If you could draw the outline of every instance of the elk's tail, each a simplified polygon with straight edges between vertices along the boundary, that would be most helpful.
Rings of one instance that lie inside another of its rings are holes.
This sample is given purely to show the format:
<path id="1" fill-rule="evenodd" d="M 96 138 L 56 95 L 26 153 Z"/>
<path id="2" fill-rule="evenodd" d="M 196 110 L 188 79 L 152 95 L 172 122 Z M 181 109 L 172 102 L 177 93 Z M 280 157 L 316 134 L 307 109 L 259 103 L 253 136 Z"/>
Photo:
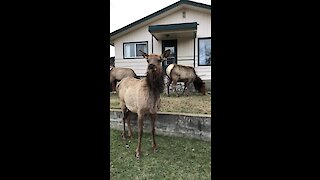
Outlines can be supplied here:
<path id="1" fill-rule="evenodd" d="M 116 88 L 116 92 L 119 93 L 119 87 L 122 81 L 121 81 L 117 83 Z"/>

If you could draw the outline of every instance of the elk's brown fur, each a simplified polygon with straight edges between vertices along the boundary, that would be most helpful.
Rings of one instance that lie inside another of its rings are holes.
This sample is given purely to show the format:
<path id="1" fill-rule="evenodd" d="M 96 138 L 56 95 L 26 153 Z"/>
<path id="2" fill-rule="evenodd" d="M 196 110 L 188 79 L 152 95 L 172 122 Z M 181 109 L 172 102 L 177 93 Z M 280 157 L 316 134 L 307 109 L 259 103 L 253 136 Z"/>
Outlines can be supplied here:
<path id="1" fill-rule="evenodd" d="M 132 129 L 130 123 L 130 113 L 132 112 L 137 113 L 138 117 L 138 144 L 136 150 L 136 157 L 139 159 L 141 155 L 141 141 L 143 130 L 143 123 L 145 115 L 150 115 L 151 121 L 153 142 L 152 140 L 152 147 L 155 152 L 157 146 L 155 140 L 155 122 L 157 117 L 157 113 L 160 102 L 160 94 L 164 88 L 164 76 L 161 64 L 164 58 L 170 54 L 170 50 L 166 50 L 161 56 L 159 55 L 151 54 L 149 55 L 143 52 L 143 57 L 147 59 L 148 65 L 147 74 L 145 79 L 136 79 L 131 77 L 127 77 L 121 80 L 117 87 L 117 92 L 119 96 L 120 102 L 120 106 L 122 111 L 123 117 L 123 131 L 122 136 L 125 140 L 126 136 L 125 129 L 125 122 L 127 121 L 129 132 L 129 137 L 132 138 L 133 136 Z"/>
<path id="2" fill-rule="evenodd" d="M 187 90 L 186 93 L 187 97 L 189 94 L 189 87 L 191 83 L 193 83 L 196 90 L 197 90 L 203 95 L 205 95 L 205 84 L 201 79 L 196 73 L 193 67 L 186 66 L 182 65 L 174 64 L 170 64 L 166 69 L 166 73 L 169 79 L 169 81 L 167 84 L 167 93 L 169 97 L 169 87 L 172 82 L 172 85 L 173 89 L 178 97 L 179 97 L 179 95 L 176 90 L 177 81 L 178 82 L 184 82 L 185 84 L 183 92 L 184 94 L 185 90 Z"/>
<path id="3" fill-rule="evenodd" d="M 138 78 L 134 71 L 130 68 L 111 67 L 110 65 L 110 81 L 111 87 L 114 83 L 115 84 L 120 81 L 124 78 L 127 77 L 131 77 Z"/>

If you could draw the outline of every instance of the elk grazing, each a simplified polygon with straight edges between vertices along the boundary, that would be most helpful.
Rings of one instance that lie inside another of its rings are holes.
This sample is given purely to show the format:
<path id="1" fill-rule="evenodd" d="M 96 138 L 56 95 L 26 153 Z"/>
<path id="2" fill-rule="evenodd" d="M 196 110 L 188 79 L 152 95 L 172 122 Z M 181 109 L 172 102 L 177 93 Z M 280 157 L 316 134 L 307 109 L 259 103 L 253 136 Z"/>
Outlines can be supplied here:
<path id="1" fill-rule="evenodd" d="M 110 82 L 111 88 L 113 84 L 114 85 L 118 82 L 122 80 L 123 78 L 128 77 L 138 78 L 134 71 L 132 69 L 128 68 L 119 68 L 118 66 L 118 68 L 111 66 L 110 67 Z"/>
<path id="2" fill-rule="evenodd" d="M 138 127 L 138 143 L 135 156 L 138 160 L 141 155 L 141 141 L 143 130 L 143 123 L 145 115 L 150 115 L 151 121 L 152 131 L 152 147 L 153 151 L 157 151 L 157 146 L 155 140 L 155 122 L 157 118 L 157 113 L 160 102 L 160 93 L 162 93 L 164 89 L 164 75 L 161 64 L 164 58 L 168 57 L 170 53 L 170 50 L 166 50 L 162 55 L 151 54 L 149 55 L 141 51 L 143 53 L 143 57 L 147 59 L 148 65 L 146 79 L 136 79 L 131 77 L 123 78 L 117 86 L 117 92 L 119 96 L 120 102 L 120 106 L 122 111 L 123 117 L 123 131 L 122 136 L 124 140 L 126 138 L 125 129 L 125 122 L 127 121 L 129 132 L 129 137 L 132 138 L 133 134 L 130 123 L 130 113 L 132 112 L 137 113 L 138 117 L 137 121 Z"/>
<path id="3" fill-rule="evenodd" d="M 169 97 L 169 87 L 172 82 L 172 85 L 173 89 L 178 97 L 179 97 L 179 93 L 178 95 L 176 88 L 177 82 L 184 82 L 185 84 L 183 92 L 183 94 L 187 88 L 186 94 L 188 97 L 189 93 L 189 87 L 191 83 L 193 83 L 196 90 L 197 90 L 203 95 L 205 95 L 205 84 L 196 73 L 194 68 L 192 67 L 182 65 L 174 64 L 170 64 L 166 69 L 166 74 L 169 80 L 167 84 L 167 93 Z"/>

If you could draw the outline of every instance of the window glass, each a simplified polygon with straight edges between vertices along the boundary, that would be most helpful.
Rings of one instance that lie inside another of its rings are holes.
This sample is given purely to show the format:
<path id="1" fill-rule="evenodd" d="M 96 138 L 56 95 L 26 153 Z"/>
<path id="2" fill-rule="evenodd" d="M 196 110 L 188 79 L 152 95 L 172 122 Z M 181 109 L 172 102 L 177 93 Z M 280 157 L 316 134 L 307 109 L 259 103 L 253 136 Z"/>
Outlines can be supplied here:
<path id="1" fill-rule="evenodd" d="M 137 44 L 136 47 L 136 55 L 138 56 L 142 56 L 142 54 L 139 50 L 143 51 L 143 52 L 147 53 L 147 48 L 146 44 Z"/>
<path id="2" fill-rule="evenodd" d="M 206 66 L 210 66 L 211 64 L 211 39 L 199 39 L 199 65 Z"/>
<path id="3" fill-rule="evenodd" d="M 123 51 L 124 55 L 124 58 L 140 58 L 142 57 L 142 53 L 138 50 L 141 50 L 146 53 L 148 53 L 147 50 L 147 44 L 146 42 L 143 42 L 139 43 L 124 43 L 124 47 Z"/>
<path id="4" fill-rule="evenodd" d="M 133 44 L 129 43 L 131 44 L 125 44 L 124 47 L 124 57 L 126 58 L 130 58 L 135 56 L 134 51 L 134 44 Z"/>

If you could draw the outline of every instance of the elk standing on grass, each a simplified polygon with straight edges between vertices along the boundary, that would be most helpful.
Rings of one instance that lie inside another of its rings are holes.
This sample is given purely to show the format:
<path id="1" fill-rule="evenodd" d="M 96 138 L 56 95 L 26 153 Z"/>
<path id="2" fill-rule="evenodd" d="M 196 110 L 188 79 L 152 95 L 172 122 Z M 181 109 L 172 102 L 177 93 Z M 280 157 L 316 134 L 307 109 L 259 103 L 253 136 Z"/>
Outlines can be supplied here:
<path id="1" fill-rule="evenodd" d="M 177 96 L 179 97 L 179 95 L 177 92 L 176 88 L 177 82 L 184 82 L 185 84 L 183 92 L 183 94 L 187 88 L 186 94 L 188 97 L 189 91 L 189 87 L 191 83 L 193 83 L 196 90 L 197 90 L 203 95 L 205 95 L 205 84 L 196 73 L 194 68 L 192 67 L 182 65 L 174 64 L 170 64 L 166 69 L 166 73 L 168 77 L 169 80 L 167 84 L 167 93 L 169 97 L 169 87 L 172 82 L 173 91 L 174 90 L 175 91 Z"/>
<path id="2" fill-rule="evenodd" d="M 128 77 L 138 78 L 134 71 L 132 69 L 128 68 L 118 68 L 110 66 L 110 80 L 111 88 L 113 84 L 116 85 L 116 83 L 122 80 L 123 78 Z"/>
<path id="3" fill-rule="evenodd" d="M 133 134 L 130 123 L 130 113 L 132 112 L 137 113 L 138 117 L 137 123 L 138 125 L 138 144 L 136 150 L 136 158 L 139 159 L 141 155 L 141 141 L 143 130 L 143 123 L 145 115 L 150 115 L 151 120 L 152 132 L 152 145 L 153 151 L 156 151 L 157 147 L 155 140 L 155 122 L 157 118 L 157 113 L 160 102 L 160 93 L 162 93 L 164 89 L 164 76 L 161 64 L 164 58 L 168 57 L 170 50 L 166 50 L 162 55 L 151 54 L 149 55 L 141 51 L 143 53 L 143 57 L 147 59 L 148 65 L 146 79 L 136 79 L 131 77 L 122 79 L 117 86 L 117 92 L 119 96 L 120 102 L 120 106 L 122 111 L 123 117 L 123 131 L 122 136 L 124 140 L 126 138 L 125 129 L 125 121 L 127 120 L 128 127 L 129 131 L 129 137 L 132 138 Z"/>

